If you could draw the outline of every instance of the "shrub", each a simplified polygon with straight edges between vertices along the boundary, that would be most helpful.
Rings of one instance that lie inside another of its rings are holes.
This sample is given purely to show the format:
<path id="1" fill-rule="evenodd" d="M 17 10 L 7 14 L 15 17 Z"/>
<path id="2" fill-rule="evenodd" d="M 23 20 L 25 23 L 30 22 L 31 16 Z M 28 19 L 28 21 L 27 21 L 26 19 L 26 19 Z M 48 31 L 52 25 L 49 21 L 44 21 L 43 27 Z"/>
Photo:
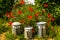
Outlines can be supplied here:
<path id="1" fill-rule="evenodd" d="M 10 12 L 12 10 L 13 6 L 14 0 L 0 0 L 0 17 L 4 17 L 3 16 L 6 12 Z"/>

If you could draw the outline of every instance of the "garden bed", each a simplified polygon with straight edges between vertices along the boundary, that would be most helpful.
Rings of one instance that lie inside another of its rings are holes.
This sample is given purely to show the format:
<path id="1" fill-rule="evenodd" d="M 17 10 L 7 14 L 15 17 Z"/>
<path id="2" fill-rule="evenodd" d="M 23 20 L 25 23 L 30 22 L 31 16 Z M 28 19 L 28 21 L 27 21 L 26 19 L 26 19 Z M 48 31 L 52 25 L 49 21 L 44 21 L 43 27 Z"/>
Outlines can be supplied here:
<path id="1" fill-rule="evenodd" d="M 58 0 L 57 1 L 55 0 L 50 1 L 52 0 L 32 0 L 34 1 L 30 0 L 26 1 L 28 0 L 12 0 L 14 1 L 10 0 L 4 0 L 6 1 L 1 0 L 0 3 L 1 1 L 0 9 L 1 7 L 0 12 L 0 17 L 1 15 L 0 20 L 0 39 L 3 40 L 26 40 L 26 38 L 31 38 L 32 36 L 32 40 L 60 40 L 60 1 Z M 28 35 L 27 37 L 25 36 Z"/>

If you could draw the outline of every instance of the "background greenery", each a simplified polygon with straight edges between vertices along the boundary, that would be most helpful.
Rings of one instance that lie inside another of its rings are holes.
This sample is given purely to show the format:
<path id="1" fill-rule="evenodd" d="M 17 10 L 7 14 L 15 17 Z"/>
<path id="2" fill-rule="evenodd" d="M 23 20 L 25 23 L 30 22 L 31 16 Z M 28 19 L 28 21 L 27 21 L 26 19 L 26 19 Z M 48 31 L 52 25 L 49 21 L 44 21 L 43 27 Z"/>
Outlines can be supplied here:
<path id="1" fill-rule="evenodd" d="M 14 2 L 14 0 L 0 0 L 0 18 L 4 16 L 3 15 L 7 12 L 10 12 L 12 10 Z"/>

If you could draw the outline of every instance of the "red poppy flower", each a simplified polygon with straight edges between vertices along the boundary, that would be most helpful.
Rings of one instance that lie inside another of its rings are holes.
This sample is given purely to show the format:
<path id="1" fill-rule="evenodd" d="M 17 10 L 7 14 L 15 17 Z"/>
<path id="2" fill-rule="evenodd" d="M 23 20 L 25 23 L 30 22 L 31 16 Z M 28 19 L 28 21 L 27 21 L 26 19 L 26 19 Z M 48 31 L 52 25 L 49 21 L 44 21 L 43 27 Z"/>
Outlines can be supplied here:
<path id="1" fill-rule="evenodd" d="M 11 26 L 13 22 L 9 22 L 7 23 Z"/>
<path id="2" fill-rule="evenodd" d="M 11 15 L 7 15 L 8 18 L 11 18 Z"/>
<path id="3" fill-rule="evenodd" d="M 18 14 L 22 14 L 22 11 L 18 11 Z"/>
<path id="4" fill-rule="evenodd" d="M 25 4 L 24 0 L 20 0 L 20 4 Z"/>
<path id="5" fill-rule="evenodd" d="M 56 20 L 54 19 L 56 18 L 51 18 L 52 21 Z"/>
<path id="6" fill-rule="evenodd" d="M 32 12 L 33 12 L 33 8 L 31 7 L 29 7 L 29 11 Z"/>
<path id="7" fill-rule="evenodd" d="M 33 15 L 36 17 L 38 16 L 39 12 L 37 12 Z"/>
<path id="8" fill-rule="evenodd" d="M 9 15 L 9 13 L 6 13 L 5 16 Z"/>
<path id="9" fill-rule="evenodd" d="M 47 15 L 48 18 L 52 18 L 52 15 L 50 14 Z"/>
<path id="10" fill-rule="evenodd" d="M 7 16 L 9 18 L 13 17 L 12 16 L 12 12 L 8 12 L 4 15 Z"/>
<path id="11" fill-rule="evenodd" d="M 33 34 L 35 32 L 33 27 L 32 32 Z"/>
<path id="12" fill-rule="evenodd" d="M 11 12 L 8 13 L 12 16 L 14 14 Z"/>
<path id="13" fill-rule="evenodd" d="M 6 13 L 5 16 L 7 16 L 9 18 L 12 16 L 8 13 Z"/>
<path id="14" fill-rule="evenodd" d="M 50 22 L 50 20 L 47 20 L 47 22 Z"/>
<path id="15" fill-rule="evenodd" d="M 31 20 L 32 18 L 32 16 L 28 16 L 28 19 Z"/>
<path id="16" fill-rule="evenodd" d="M 48 5 L 46 2 L 44 5 L 45 8 L 49 6 Z"/>

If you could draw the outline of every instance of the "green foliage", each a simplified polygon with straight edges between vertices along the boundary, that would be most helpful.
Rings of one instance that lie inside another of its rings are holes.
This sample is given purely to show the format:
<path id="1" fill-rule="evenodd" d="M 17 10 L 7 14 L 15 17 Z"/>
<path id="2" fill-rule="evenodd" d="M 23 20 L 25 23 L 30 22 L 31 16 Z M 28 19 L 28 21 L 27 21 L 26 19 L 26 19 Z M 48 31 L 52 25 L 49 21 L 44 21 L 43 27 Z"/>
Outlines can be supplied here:
<path id="1" fill-rule="evenodd" d="M 10 12 L 12 10 L 13 6 L 14 0 L 0 0 L 0 17 L 2 17 L 6 12 Z"/>
<path id="2" fill-rule="evenodd" d="M 55 38 L 54 36 L 55 40 L 60 40 L 60 27 L 57 27 L 56 30 L 56 36 Z"/>
<path id="3" fill-rule="evenodd" d="M 9 32 L 7 32 L 6 35 L 6 40 L 14 40 L 15 39 L 13 34 Z"/>
<path id="4" fill-rule="evenodd" d="M 9 29 L 1 25 L 0 28 L 0 33 L 5 32 Z"/>
<path id="5" fill-rule="evenodd" d="M 25 39 L 23 34 L 20 34 L 18 37 L 19 40 L 27 40 Z"/>
<path id="6" fill-rule="evenodd" d="M 7 22 L 4 20 L 0 19 L 0 25 L 1 23 L 0 28 L 0 33 L 5 32 L 10 29 L 8 26 L 9 25 L 3 22 Z"/>

